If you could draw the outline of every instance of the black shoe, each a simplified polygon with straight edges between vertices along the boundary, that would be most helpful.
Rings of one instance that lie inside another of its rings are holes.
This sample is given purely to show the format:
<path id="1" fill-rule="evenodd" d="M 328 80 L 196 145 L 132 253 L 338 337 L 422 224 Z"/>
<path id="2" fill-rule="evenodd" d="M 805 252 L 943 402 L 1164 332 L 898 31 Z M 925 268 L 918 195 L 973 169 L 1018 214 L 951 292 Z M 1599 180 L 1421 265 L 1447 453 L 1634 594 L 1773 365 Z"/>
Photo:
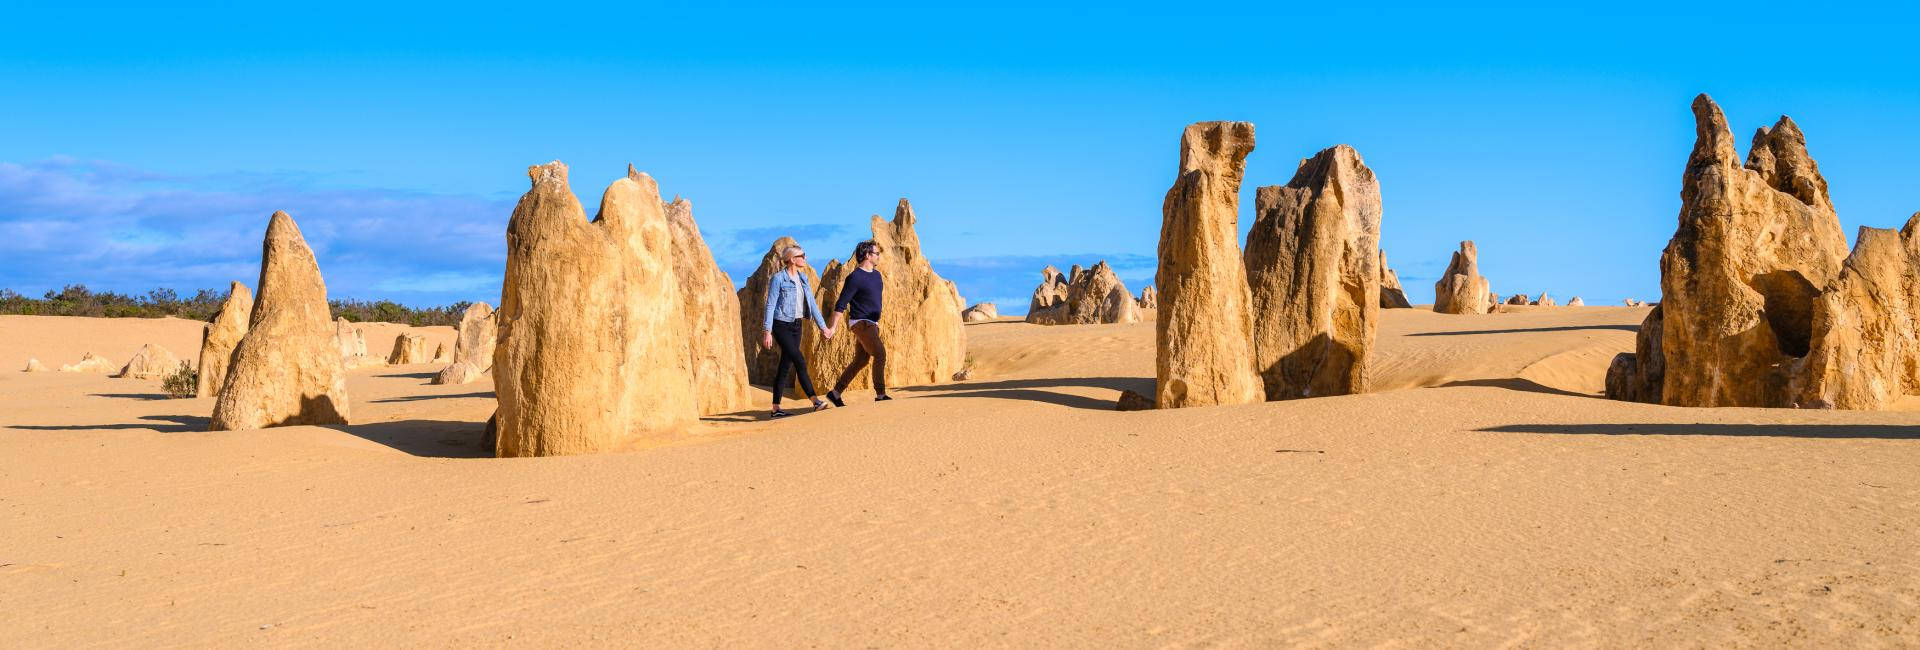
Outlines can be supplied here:
<path id="1" fill-rule="evenodd" d="M 836 407 L 844 407 L 845 403 L 837 391 L 829 391 L 826 395 L 827 399 Z"/>
<path id="2" fill-rule="evenodd" d="M 874 401 L 878 402 L 885 401 L 889 401 L 893 399 L 888 395 L 878 395 Z"/>
<path id="3" fill-rule="evenodd" d="M 787 417 L 793 415 L 790 413 L 776 408 L 772 412 L 770 417 L 774 419 Z"/>
<path id="4" fill-rule="evenodd" d="M 828 402 L 817 402 L 813 404 L 812 412 L 818 412 L 832 407 Z"/>

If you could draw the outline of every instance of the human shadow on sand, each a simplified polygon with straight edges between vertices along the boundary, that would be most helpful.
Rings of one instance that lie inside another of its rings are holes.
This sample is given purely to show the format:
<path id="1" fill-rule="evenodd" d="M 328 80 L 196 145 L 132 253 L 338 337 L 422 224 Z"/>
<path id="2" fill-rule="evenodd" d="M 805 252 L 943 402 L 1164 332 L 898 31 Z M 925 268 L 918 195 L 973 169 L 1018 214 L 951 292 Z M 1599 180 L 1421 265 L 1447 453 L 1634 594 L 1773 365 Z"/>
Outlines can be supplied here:
<path id="1" fill-rule="evenodd" d="M 127 399 L 147 401 L 154 401 L 170 399 L 169 395 L 162 393 L 102 393 L 100 394 L 91 394 L 88 396 L 95 397 L 118 399 Z"/>
<path id="2" fill-rule="evenodd" d="M 1149 395 L 1154 392 L 1154 380 L 1150 378 L 1120 377 L 1088 377 L 1084 378 L 1046 378 L 1007 380 L 990 382 L 964 382 L 899 388 L 904 392 L 930 392 L 918 398 L 991 398 L 1045 402 L 1075 408 L 1108 411 L 1115 411 L 1116 401 L 1046 390 L 1050 388 L 1083 387 L 1121 391 L 1130 390 Z"/>
<path id="3" fill-rule="evenodd" d="M 206 431 L 209 421 L 209 417 L 178 415 L 147 415 L 139 418 L 150 423 L 116 423 L 84 425 L 0 425 L 0 428 L 9 428 L 23 430 L 63 431 L 68 430 L 119 430 L 148 429 L 163 433 L 174 433 Z M 160 422 L 164 422 L 172 424 L 155 424 Z"/>
<path id="4" fill-rule="evenodd" d="M 1590 330 L 1612 330 L 1636 332 L 1640 330 L 1640 325 L 1627 325 L 1606 324 L 1600 325 L 1562 326 L 1550 327 L 1485 330 L 1422 332 L 1406 334 L 1410 337 L 1484 335 Z"/>
<path id="5" fill-rule="evenodd" d="M 436 376 L 437 372 L 416 372 L 414 373 L 397 373 L 377 375 L 382 378 L 401 378 L 424 379 L 431 379 Z"/>
<path id="6" fill-rule="evenodd" d="M 408 402 L 439 399 L 468 398 L 493 398 L 497 395 L 492 391 L 481 391 L 472 393 L 456 394 L 432 395 L 409 395 L 368 401 L 375 403 Z"/>
<path id="7" fill-rule="evenodd" d="M 483 444 L 487 422 L 480 422 L 416 419 L 349 425 L 324 425 L 324 428 L 336 430 L 416 456 L 444 458 L 493 458 L 493 449 Z"/>
<path id="8" fill-rule="evenodd" d="M 1722 423 L 1578 423 L 1572 424 L 1520 424 L 1495 426 L 1476 430 L 1481 432 L 1549 434 L 1602 435 L 1682 435 L 1788 437 L 1819 439 L 1861 439 L 1920 440 L 1920 426 L 1906 425 L 1839 424 L 1744 424 Z"/>

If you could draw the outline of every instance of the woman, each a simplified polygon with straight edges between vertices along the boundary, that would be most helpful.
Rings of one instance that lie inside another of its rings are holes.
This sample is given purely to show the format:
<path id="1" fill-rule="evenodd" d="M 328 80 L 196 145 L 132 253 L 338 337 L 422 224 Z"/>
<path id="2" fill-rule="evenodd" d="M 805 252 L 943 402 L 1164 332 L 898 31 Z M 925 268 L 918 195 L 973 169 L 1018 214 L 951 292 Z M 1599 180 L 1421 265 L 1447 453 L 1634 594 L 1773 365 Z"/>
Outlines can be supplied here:
<path id="1" fill-rule="evenodd" d="M 886 354 L 877 323 L 881 314 L 883 283 L 877 264 L 883 252 L 877 242 L 869 239 L 857 245 L 850 260 L 858 266 L 849 273 L 835 303 L 834 329 L 839 327 L 845 318 L 851 318 L 850 328 L 856 337 L 857 350 L 854 358 L 826 396 L 836 406 L 845 406 L 841 394 L 871 359 L 873 367 L 872 381 L 876 394 L 875 402 L 892 400 L 885 390 Z"/>
<path id="2" fill-rule="evenodd" d="M 832 339 L 835 330 L 827 325 L 819 312 L 812 288 L 805 275 L 806 257 L 804 250 L 797 245 L 787 247 L 782 253 L 785 266 L 780 272 L 775 273 L 769 284 L 763 320 L 762 347 L 771 349 L 777 344 L 781 353 L 774 378 L 771 417 L 780 418 L 792 415 L 781 409 L 788 368 L 794 368 L 799 384 L 817 412 L 826 406 L 816 394 L 800 346 L 802 319 L 810 319 L 820 328 L 827 339 Z"/>

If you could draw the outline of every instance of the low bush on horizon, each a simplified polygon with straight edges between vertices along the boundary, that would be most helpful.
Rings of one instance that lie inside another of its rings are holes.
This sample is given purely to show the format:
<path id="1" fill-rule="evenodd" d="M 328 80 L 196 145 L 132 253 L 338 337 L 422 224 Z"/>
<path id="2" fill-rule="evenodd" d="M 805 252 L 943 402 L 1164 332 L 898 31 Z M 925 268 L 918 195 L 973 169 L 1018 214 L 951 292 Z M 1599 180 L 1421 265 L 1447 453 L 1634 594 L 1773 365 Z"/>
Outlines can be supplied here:
<path id="1" fill-rule="evenodd" d="M 193 320 L 210 321 L 228 296 L 226 290 L 202 289 L 184 300 L 173 289 L 156 289 L 139 296 L 108 292 L 94 292 L 79 283 L 56 291 L 47 291 L 42 298 L 32 298 L 0 287 L 0 315 L 35 315 L 119 318 L 157 318 L 169 316 Z M 330 317 L 356 322 L 387 322 L 418 326 L 457 326 L 470 302 L 462 301 L 440 307 L 412 308 L 386 300 L 373 301 L 335 299 L 329 301 Z"/>
<path id="2" fill-rule="evenodd" d="M 163 378 L 162 387 L 166 394 L 173 398 L 190 398 L 195 396 L 197 392 L 198 371 L 188 361 L 181 361 L 175 370 Z"/>

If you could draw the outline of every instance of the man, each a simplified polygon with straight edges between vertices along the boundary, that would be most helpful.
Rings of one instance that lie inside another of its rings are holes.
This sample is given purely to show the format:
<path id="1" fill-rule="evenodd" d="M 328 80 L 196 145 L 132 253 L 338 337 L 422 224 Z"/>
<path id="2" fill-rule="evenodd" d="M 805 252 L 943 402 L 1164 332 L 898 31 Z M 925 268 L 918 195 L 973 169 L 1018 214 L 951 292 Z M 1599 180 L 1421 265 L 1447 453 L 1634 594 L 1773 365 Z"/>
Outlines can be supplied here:
<path id="1" fill-rule="evenodd" d="M 882 309 L 883 279 L 876 266 L 883 251 L 875 241 L 869 240 L 857 244 L 851 259 L 856 266 L 848 275 L 834 305 L 834 322 L 829 331 L 839 331 L 842 324 L 850 317 L 849 329 L 855 335 L 856 355 L 826 396 L 836 406 L 845 406 L 841 394 L 871 359 L 873 384 L 876 394 L 875 401 L 887 401 L 892 399 L 886 392 L 885 378 L 886 356 L 878 325 Z"/>

